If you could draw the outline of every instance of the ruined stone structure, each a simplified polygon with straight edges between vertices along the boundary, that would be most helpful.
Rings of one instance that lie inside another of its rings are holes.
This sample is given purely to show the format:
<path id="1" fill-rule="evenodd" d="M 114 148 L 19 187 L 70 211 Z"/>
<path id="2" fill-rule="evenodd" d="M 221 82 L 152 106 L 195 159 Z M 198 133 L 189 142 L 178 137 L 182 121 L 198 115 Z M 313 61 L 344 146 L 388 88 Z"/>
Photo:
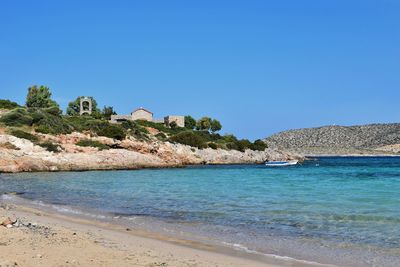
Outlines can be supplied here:
<path id="1" fill-rule="evenodd" d="M 80 100 L 80 114 L 81 116 L 85 114 L 91 115 L 92 113 L 92 99 L 88 97 L 81 97 Z"/>
<path id="2" fill-rule="evenodd" d="M 165 126 L 169 127 L 172 122 L 176 123 L 177 127 L 185 127 L 184 116 L 169 115 L 169 116 L 164 117 L 164 119 L 157 119 L 153 118 L 153 113 L 148 110 L 144 108 L 139 108 L 135 110 L 129 115 L 112 115 L 111 118 L 110 122 L 113 123 L 120 123 L 124 121 L 128 121 L 143 120 L 152 122 L 156 123 L 165 124 Z"/>
<path id="3" fill-rule="evenodd" d="M 185 125 L 185 121 L 184 116 L 183 116 L 169 115 L 171 116 L 167 116 L 164 118 L 164 122 L 166 126 L 170 126 L 172 122 L 175 122 L 178 127 L 184 127 Z"/>

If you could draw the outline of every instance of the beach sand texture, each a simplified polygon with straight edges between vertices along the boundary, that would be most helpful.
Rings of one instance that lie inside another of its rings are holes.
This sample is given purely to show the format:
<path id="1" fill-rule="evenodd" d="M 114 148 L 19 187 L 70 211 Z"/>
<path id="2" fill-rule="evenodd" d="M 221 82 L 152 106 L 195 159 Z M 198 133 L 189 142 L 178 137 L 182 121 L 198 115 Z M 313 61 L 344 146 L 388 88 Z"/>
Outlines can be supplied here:
<path id="1" fill-rule="evenodd" d="M 115 226 L 69 218 L 55 214 L 49 214 L 29 208 L 18 206 L 2 205 L 0 212 L 2 222 L 9 217 L 13 220 L 19 219 L 20 226 L 8 228 L 0 225 L 0 266 L 270 266 L 285 266 L 280 264 L 268 263 L 240 257 L 240 255 L 230 255 L 214 251 L 212 247 L 201 247 L 201 244 L 190 244 L 182 241 L 164 239 L 160 236 L 146 236 L 146 234 L 119 228 Z"/>

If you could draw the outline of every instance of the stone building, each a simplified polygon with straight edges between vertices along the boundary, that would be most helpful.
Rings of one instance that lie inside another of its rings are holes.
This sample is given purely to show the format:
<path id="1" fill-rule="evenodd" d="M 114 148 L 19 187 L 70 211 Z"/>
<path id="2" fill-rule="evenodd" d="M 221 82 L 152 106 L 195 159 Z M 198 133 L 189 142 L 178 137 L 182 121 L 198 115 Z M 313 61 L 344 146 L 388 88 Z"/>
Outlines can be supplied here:
<path id="1" fill-rule="evenodd" d="M 120 123 L 124 121 L 130 121 L 143 120 L 152 122 L 156 123 L 165 124 L 165 126 L 169 127 L 172 122 L 176 123 L 177 127 L 185 127 L 184 116 L 170 115 L 163 118 L 165 119 L 157 119 L 153 118 L 153 113 L 150 111 L 142 107 L 135 110 L 129 115 L 112 115 L 111 118 L 110 122 L 113 123 Z"/>
<path id="2" fill-rule="evenodd" d="M 131 113 L 131 116 L 133 121 L 138 120 L 153 121 L 153 113 L 149 111 L 148 110 L 141 107 L 135 110 Z"/>

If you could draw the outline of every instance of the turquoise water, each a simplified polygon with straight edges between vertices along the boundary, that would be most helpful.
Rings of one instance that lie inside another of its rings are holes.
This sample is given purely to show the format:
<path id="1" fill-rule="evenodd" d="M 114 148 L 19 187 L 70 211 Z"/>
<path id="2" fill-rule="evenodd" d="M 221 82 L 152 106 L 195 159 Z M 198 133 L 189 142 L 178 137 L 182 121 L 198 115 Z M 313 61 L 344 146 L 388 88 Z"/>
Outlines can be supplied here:
<path id="1" fill-rule="evenodd" d="M 153 223 L 160 222 L 176 230 L 192 232 L 200 236 L 208 236 L 224 243 L 258 252 L 350 266 L 400 266 L 400 158 L 321 158 L 299 166 L 280 168 L 267 168 L 261 165 L 247 166 L 206 166 L 175 169 L 125 171 L 4 174 L 0 174 L 0 193 L 15 191 L 22 193 L 22 198 L 63 206 L 86 209 L 103 214 L 117 215 L 123 218 L 148 218 Z"/>

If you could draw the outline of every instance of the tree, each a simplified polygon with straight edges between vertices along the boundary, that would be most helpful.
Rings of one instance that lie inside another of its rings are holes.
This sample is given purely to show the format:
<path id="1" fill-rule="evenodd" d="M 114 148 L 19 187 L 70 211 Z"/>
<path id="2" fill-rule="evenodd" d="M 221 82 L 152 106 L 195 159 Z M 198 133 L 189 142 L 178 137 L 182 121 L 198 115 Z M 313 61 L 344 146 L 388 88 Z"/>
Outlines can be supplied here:
<path id="1" fill-rule="evenodd" d="M 210 128 L 213 134 L 214 133 L 220 131 L 222 129 L 222 125 L 221 124 L 218 120 L 215 119 L 211 120 L 210 127 Z"/>
<path id="2" fill-rule="evenodd" d="M 67 115 L 74 116 L 79 115 L 80 113 L 80 99 L 83 97 L 78 97 L 73 101 L 72 101 L 68 104 L 67 111 Z M 100 115 L 100 110 L 97 108 L 97 104 L 96 100 L 92 97 L 88 97 L 91 99 L 92 103 L 92 116 L 98 117 L 99 113 Z M 88 109 L 87 103 L 85 101 L 84 103 L 84 108 L 87 109 Z"/>
<path id="3" fill-rule="evenodd" d="M 110 120 L 112 115 L 116 115 L 117 114 L 114 110 L 112 106 L 104 106 L 103 110 L 102 111 L 102 115 L 105 119 Z"/>
<path id="4" fill-rule="evenodd" d="M 35 85 L 28 88 L 28 93 L 26 99 L 26 105 L 27 107 L 38 108 L 42 108 L 59 107 L 57 103 L 53 100 L 51 98 L 52 94 L 49 88 L 45 86 L 41 86 L 39 87 Z"/>
<path id="5" fill-rule="evenodd" d="M 185 116 L 185 127 L 192 130 L 196 127 L 196 120 L 192 117 L 190 115 L 186 115 L 188 116 Z"/>
<path id="6" fill-rule="evenodd" d="M 207 117 L 203 117 L 197 121 L 196 125 L 196 129 L 198 130 L 202 130 L 209 131 L 211 126 L 211 118 Z"/>
<path id="7" fill-rule="evenodd" d="M 176 129 L 178 125 L 177 124 L 175 121 L 172 121 L 169 125 L 172 129 Z"/>

